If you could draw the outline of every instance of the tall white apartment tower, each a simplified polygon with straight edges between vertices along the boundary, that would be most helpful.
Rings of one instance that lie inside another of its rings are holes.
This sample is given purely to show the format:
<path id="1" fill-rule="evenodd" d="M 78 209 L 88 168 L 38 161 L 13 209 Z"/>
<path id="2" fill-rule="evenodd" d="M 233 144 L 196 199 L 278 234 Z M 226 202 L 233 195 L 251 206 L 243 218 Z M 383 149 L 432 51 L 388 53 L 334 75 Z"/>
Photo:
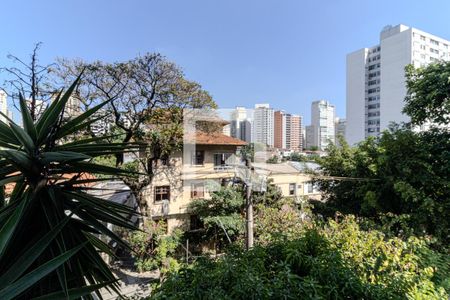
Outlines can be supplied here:
<path id="1" fill-rule="evenodd" d="M 7 96 L 6 92 L 0 89 L 0 110 L 4 115 L 8 116 L 9 119 L 13 119 L 12 112 L 8 109 L 7 100 Z M 0 120 L 6 123 L 7 121 L 7 120 L 4 116 L 0 114 Z"/>
<path id="2" fill-rule="evenodd" d="M 252 138 L 252 122 L 248 115 L 247 109 L 244 107 L 236 107 L 236 109 L 232 111 L 231 116 L 230 132 L 230 136 L 240 139 L 247 142 L 251 142 Z"/>
<path id="3" fill-rule="evenodd" d="M 275 146 L 274 145 L 274 109 L 270 108 L 269 104 L 256 104 L 253 114 L 253 136 L 252 140 L 256 143 L 261 143 L 271 147 Z"/>
<path id="4" fill-rule="evenodd" d="M 396 26 L 387 26 L 380 32 L 380 43 L 372 47 L 358 50 L 347 55 L 346 80 L 346 112 L 347 116 L 346 139 L 349 144 L 354 144 L 370 136 L 377 136 L 388 127 L 391 122 L 408 122 L 409 118 L 402 113 L 406 94 L 405 73 L 405 68 L 408 64 L 412 64 L 416 67 L 421 67 L 436 61 L 450 59 L 450 42 L 444 39 L 411 27 L 400 24 Z"/>
<path id="5" fill-rule="evenodd" d="M 325 100 L 313 101 L 311 107 L 311 125 L 307 127 L 306 131 L 307 141 L 307 147 L 316 146 L 322 151 L 327 147 L 329 143 L 335 143 L 335 106 Z"/>

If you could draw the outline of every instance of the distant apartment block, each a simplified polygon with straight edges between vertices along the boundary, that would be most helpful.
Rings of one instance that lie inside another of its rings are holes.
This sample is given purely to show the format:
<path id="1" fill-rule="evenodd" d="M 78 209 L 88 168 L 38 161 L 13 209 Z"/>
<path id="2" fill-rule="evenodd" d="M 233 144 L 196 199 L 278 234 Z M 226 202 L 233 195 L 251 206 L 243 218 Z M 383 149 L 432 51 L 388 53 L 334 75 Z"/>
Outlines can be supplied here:
<path id="1" fill-rule="evenodd" d="M 301 117 L 297 115 L 293 115 L 282 111 L 276 111 L 274 114 L 274 147 L 285 150 L 301 151 L 303 146 L 302 143 L 302 126 Z"/>
<path id="2" fill-rule="evenodd" d="M 274 146 L 274 112 L 273 108 L 270 108 L 269 104 L 256 104 L 253 115 L 253 142 L 263 144 L 272 147 Z"/>
<path id="3" fill-rule="evenodd" d="M 335 143 L 335 106 L 325 100 L 313 101 L 311 107 L 311 125 L 306 127 L 306 149 L 310 149 L 312 147 L 316 147 L 323 152 L 330 143 Z"/>
<path id="4" fill-rule="evenodd" d="M 354 144 L 370 136 L 377 136 L 388 127 L 391 122 L 408 122 L 409 118 L 402 113 L 406 91 L 404 71 L 406 65 L 411 64 L 418 68 L 440 60 L 448 61 L 450 57 L 450 41 L 444 39 L 417 29 L 400 24 L 396 26 L 387 26 L 381 31 L 379 44 L 372 47 L 358 50 L 347 55 L 346 80 L 346 108 L 347 120 L 346 139 L 349 144 Z"/>
<path id="5" fill-rule="evenodd" d="M 0 120 L 6 123 L 7 121 L 6 117 L 4 115 L 11 119 L 13 118 L 12 113 L 8 108 L 7 101 L 7 95 L 5 91 L 1 90 L 0 91 L 0 112 L 1 110 L 2 114 L 0 114 Z"/>
<path id="6" fill-rule="evenodd" d="M 336 144 L 339 145 L 339 143 L 338 136 L 342 136 L 345 140 L 346 132 L 346 119 L 340 118 L 337 117 L 335 120 L 335 128 Z"/>
<path id="7" fill-rule="evenodd" d="M 236 109 L 231 113 L 230 134 L 231 137 L 234 137 L 249 143 L 252 141 L 252 122 L 250 114 L 245 107 L 236 107 Z"/>

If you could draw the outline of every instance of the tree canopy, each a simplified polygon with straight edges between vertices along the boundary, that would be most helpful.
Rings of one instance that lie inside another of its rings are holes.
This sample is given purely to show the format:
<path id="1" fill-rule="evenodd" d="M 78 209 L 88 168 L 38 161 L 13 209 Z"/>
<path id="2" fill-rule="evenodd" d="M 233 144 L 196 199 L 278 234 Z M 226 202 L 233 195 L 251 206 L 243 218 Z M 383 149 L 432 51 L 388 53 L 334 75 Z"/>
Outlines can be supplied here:
<path id="1" fill-rule="evenodd" d="M 406 73 L 407 95 L 405 99 L 405 104 L 403 112 L 411 117 L 411 122 L 416 125 L 421 125 L 425 123 L 430 122 L 441 125 L 446 125 L 450 124 L 450 62 L 443 62 L 434 63 L 422 68 L 415 68 L 411 65 L 406 67 Z"/>

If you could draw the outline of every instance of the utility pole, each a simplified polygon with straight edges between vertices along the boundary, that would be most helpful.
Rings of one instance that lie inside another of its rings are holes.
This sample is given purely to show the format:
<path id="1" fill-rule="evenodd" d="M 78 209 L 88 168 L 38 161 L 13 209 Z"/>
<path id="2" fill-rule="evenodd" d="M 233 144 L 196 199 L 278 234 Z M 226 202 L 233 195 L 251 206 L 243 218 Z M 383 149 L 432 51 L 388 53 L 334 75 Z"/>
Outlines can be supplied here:
<path id="1" fill-rule="evenodd" d="M 254 170 L 250 163 L 250 159 L 246 156 L 245 164 L 248 169 L 249 170 L 250 170 L 249 176 L 250 175 L 246 183 L 246 225 L 247 229 L 246 246 L 247 250 L 251 249 L 253 246 L 254 237 L 253 230 L 253 214 L 252 191 L 252 182 L 251 180 Z"/>
<path id="2" fill-rule="evenodd" d="M 246 246 L 247 250 L 248 250 L 253 247 L 254 236 L 253 231 L 253 206 L 251 194 L 251 190 L 252 188 L 251 183 L 247 184 L 246 185 L 246 209 L 247 233 Z"/>

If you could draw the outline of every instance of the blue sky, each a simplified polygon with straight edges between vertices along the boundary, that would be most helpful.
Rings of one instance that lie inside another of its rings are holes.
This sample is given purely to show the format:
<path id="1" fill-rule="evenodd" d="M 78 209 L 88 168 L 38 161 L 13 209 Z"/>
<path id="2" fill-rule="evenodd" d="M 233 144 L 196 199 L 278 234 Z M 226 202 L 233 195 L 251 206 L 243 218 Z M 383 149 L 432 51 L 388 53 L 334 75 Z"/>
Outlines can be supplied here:
<path id="1" fill-rule="evenodd" d="M 450 26 L 449 20 L 450 0 L 434 1 L 337 0 L 319 1 L 284 0 L 234 1 L 192 0 L 114 1 L 110 0 L 20 1 L 5 0 L 1 2 L 0 27 L 0 66 L 9 65 L 6 55 L 10 53 L 26 59 L 36 42 L 43 42 L 39 57 L 43 63 L 52 62 L 55 57 L 81 58 L 89 60 L 121 61 L 146 52 L 160 52 L 182 67 L 187 77 L 200 83 L 210 92 L 221 108 L 231 108 L 237 105 L 251 107 L 256 103 L 268 102 L 274 107 L 304 116 L 307 125 L 310 118 L 310 102 L 317 99 L 326 99 L 337 105 L 337 116 L 345 116 L 345 58 L 347 53 L 377 43 L 380 30 L 386 25 L 402 23 L 450 39 Z"/>

